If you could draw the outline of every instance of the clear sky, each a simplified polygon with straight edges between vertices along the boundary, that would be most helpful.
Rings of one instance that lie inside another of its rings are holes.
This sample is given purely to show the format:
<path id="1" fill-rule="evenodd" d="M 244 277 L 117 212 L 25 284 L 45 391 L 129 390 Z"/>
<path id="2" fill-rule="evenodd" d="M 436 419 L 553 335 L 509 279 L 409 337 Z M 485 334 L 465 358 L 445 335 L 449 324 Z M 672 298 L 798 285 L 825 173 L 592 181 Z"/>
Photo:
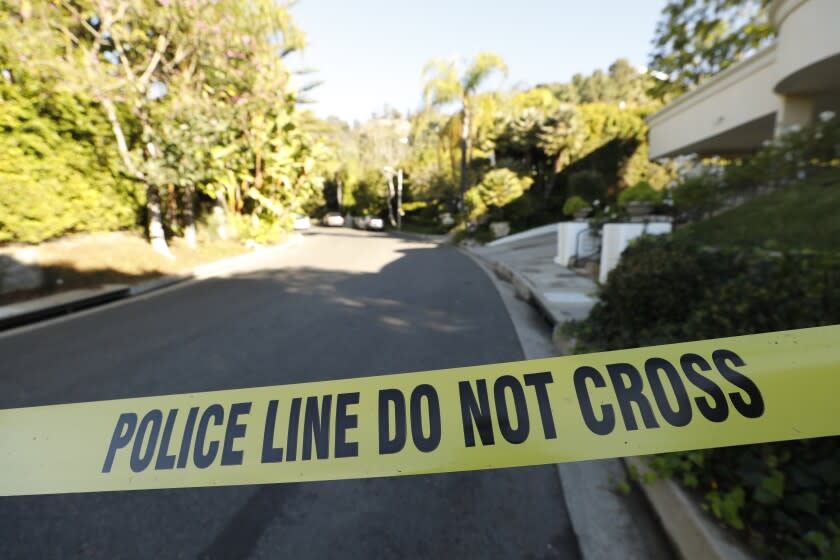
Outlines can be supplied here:
<path id="1" fill-rule="evenodd" d="M 320 117 L 334 115 L 349 121 L 369 118 L 373 112 L 380 112 L 386 104 L 403 112 L 420 107 L 422 95 L 421 69 L 432 58 L 469 57 L 487 49 L 496 52 L 506 60 L 510 71 L 505 86 L 567 80 L 576 72 L 589 73 L 598 68 L 605 68 L 617 58 L 624 57 L 637 66 L 645 66 L 655 26 L 666 0 L 301 0 L 291 9 L 296 21 L 306 34 L 308 45 L 302 55 L 288 58 L 292 68 L 312 67 L 319 72 L 303 79 L 317 78 L 325 83 L 308 94 L 318 102 L 312 108 Z"/>

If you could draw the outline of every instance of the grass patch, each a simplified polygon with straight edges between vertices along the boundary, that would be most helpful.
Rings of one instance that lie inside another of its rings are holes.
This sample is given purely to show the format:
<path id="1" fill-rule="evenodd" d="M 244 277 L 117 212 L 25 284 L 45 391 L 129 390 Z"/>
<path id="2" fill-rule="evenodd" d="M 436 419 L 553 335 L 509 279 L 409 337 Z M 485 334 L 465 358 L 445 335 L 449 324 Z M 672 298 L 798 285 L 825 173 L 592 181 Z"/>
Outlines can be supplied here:
<path id="1" fill-rule="evenodd" d="M 124 232 L 109 233 L 76 235 L 43 243 L 33 248 L 36 254 L 35 261 L 44 273 L 44 282 L 41 288 L 14 292 L 0 295 L 0 305 L 75 289 L 95 288 L 110 284 L 131 284 L 165 275 L 190 273 L 195 266 L 250 252 L 248 248 L 235 240 L 204 240 L 194 250 L 178 238 L 168 241 L 175 260 L 170 260 L 152 250 L 151 246 L 141 235 Z"/>
<path id="2" fill-rule="evenodd" d="M 833 170 L 816 177 L 807 179 L 764 196 L 761 196 L 712 218 L 679 228 L 673 235 L 678 239 L 689 239 L 705 244 L 725 247 L 754 248 L 758 247 L 773 250 L 791 250 L 840 251 L 840 170 Z"/>

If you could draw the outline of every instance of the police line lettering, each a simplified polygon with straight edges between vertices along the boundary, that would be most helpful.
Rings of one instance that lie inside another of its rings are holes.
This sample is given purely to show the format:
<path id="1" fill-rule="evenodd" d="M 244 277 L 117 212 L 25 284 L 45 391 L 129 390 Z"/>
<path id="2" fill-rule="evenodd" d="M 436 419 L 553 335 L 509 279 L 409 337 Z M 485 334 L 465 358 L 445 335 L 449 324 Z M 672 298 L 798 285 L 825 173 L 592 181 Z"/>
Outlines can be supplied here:
<path id="1" fill-rule="evenodd" d="M 575 356 L 455 369 L 199 393 L 0 410 L 0 495 L 8 495 L 268 483 L 403 475 L 520 466 L 624 456 L 840 434 L 833 398 L 840 389 L 840 325 L 817 328 Z"/>

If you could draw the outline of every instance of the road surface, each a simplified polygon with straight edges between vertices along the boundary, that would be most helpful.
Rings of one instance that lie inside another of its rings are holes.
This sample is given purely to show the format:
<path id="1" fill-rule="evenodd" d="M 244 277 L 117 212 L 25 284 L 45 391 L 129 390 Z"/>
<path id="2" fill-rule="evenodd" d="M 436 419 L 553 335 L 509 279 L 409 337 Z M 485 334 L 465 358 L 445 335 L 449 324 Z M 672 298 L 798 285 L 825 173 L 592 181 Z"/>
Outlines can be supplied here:
<path id="1" fill-rule="evenodd" d="M 489 279 L 473 262 L 448 246 L 344 229 L 315 229 L 298 245 L 264 259 L 258 268 L 232 276 L 207 280 L 0 338 L 0 408 L 282 384 L 519 360 L 523 356 L 507 311 Z M 297 484 L 0 498 L 0 558 L 329 558 L 432 558 L 578 558 L 578 550 L 554 465 L 539 467 L 408 477 Z"/>

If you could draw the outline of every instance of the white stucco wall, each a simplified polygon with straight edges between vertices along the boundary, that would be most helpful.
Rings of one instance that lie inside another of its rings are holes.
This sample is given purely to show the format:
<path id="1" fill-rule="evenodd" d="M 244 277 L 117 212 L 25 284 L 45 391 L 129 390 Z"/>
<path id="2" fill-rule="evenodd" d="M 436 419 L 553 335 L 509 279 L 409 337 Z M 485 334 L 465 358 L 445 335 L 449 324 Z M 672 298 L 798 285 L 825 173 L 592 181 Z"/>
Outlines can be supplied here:
<path id="1" fill-rule="evenodd" d="M 775 113 L 779 105 L 779 98 L 773 91 L 776 82 L 775 59 L 775 48 L 771 47 L 758 54 L 729 68 L 718 76 L 679 98 L 647 119 L 650 127 L 649 139 L 651 160 L 662 157 L 750 122 Z"/>
<path id="2" fill-rule="evenodd" d="M 779 82 L 783 82 L 798 71 L 820 61 L 840 54 L 840 0 L 778 0 L 772 5 L 770 14 L 778 30 L 777 53 L 777 73 Z M 790 80 L 784 90 L 798 94 L 796 80 Z"/>
<path id="3" fill-rule="evenodd" d="M 777 29 L 777 38 L 775 44 L 746 60 L 734 65 L 692 91 L 682 96 L 648 118 L 651 159 L 693 152 L 698 143 L 713 149 L 719 146 L 723 149 L 746 138 L 758 147 L 762 138 L 757 138 L 755 129 L 739 139 L 734 137 L 745 132 L 743 126 L 772 115 L 780 125 L 807 123 L 811 115 L 795 109 L 811 105 L 810 95 L 840 94 L 840 0 L 776 0 L 770 7 L 770 17 Z"/>

